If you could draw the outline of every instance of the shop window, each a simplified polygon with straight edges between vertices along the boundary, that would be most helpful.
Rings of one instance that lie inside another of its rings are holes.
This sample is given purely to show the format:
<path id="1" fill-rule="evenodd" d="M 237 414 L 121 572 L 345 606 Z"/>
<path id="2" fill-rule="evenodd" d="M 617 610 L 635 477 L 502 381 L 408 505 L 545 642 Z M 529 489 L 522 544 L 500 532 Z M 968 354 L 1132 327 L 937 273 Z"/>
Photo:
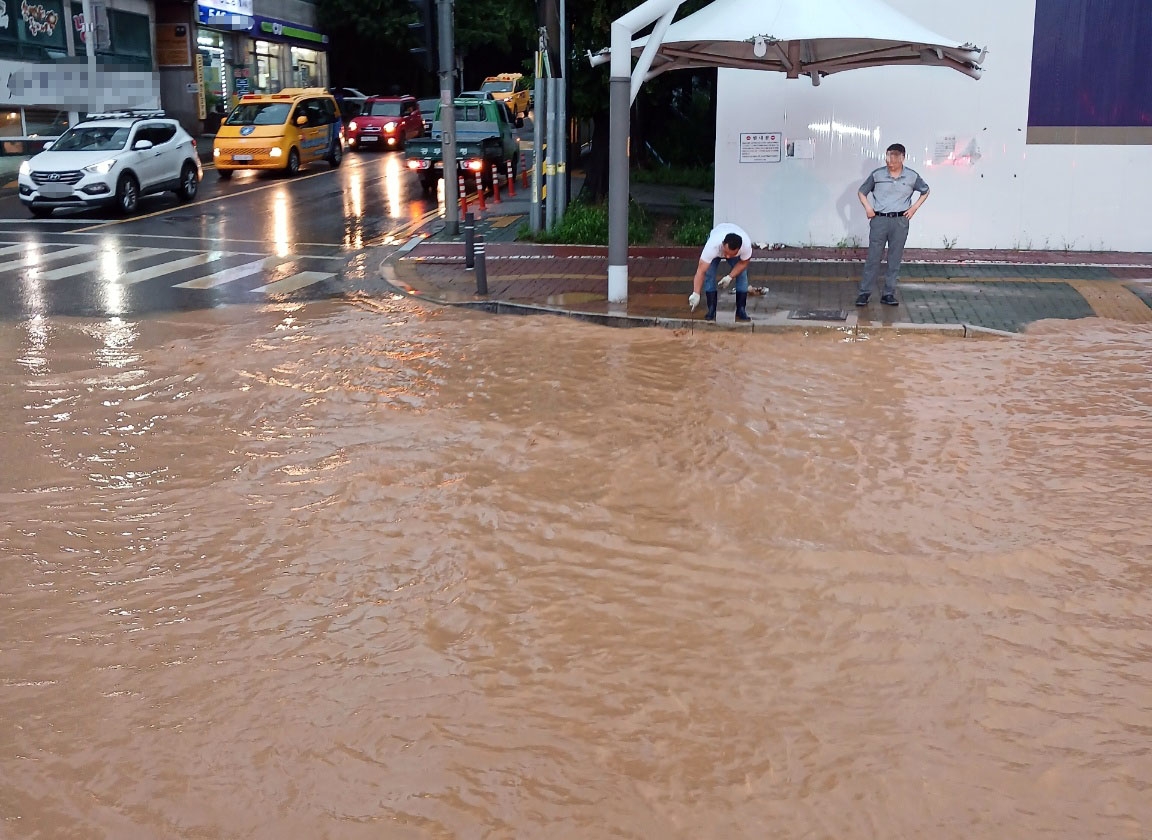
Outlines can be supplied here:
<path id="1" fill-rule="evenodd" d="M 111 44 L 111 53 L 119 56 L 143 58 L 151 62 L 151 30 L 148 16 L 108 8 L 107 13 Z"/>

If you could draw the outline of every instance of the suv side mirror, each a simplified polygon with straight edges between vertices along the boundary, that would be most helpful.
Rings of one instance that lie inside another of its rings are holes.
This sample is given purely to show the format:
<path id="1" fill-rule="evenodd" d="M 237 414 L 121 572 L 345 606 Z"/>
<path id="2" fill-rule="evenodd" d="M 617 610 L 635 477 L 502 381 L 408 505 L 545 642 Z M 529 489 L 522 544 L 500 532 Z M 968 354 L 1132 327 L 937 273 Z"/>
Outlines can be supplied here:
<path id="1" fill-rule="evenodd" d="M 150 140 L 142 139 L 136 141 L 133 145 L 133 150 L 142 151 L 153 148 L 153 144 Z"/>
<path id="2" fill-rule="evenodd" d="M 304 115 L 300 115 L 296 117 L 295 124 L 300 127 L 307 125 L 308 121 L 308 117 Z"/>

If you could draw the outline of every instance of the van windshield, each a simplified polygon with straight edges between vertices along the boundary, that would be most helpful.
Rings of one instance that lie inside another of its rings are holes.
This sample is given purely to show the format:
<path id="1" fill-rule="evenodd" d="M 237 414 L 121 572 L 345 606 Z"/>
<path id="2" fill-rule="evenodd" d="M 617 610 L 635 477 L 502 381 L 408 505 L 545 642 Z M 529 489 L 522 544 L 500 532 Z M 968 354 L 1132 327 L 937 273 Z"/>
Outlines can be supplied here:
<path id="1" fill-rule="evenodd" d="M 481 90 L 487 92 L 513 92 L 513 82 L 509 81 L 487 81 L 482 84 Z"/>
<path id="2" fill-rule="evenodd" d="M 232 126 L 259 125 L 278 125 L 286 123 L 291 107 L 291 103 L 283 102 L 274 102 L 270 103 L 242 103 L 235 108 L 228 118 L 225 124 Z"/>

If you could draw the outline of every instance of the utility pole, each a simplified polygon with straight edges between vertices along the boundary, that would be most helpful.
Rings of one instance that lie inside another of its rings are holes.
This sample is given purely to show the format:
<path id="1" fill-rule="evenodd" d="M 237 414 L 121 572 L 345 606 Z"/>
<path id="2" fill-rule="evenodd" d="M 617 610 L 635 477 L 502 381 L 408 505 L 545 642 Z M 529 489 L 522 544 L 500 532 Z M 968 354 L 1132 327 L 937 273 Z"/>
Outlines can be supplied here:
<path id="1" fill-rule="evenodd" d="M 426 71 L 438 74 L 440 96 L 441 158 L 444 192 L 446 229 L 449 235 L 458 235 L 460 231 L 459 196 L 457 173 L 457 144 L 455 128 L 454 93 L 453 77 L 457 68 L 454 51 L 454 17 L 453 0 L 410 0 L 418 9 L 419 21 L 408 25 L 418 35 L 420 46 L 412 48 L 409 52 L 420 57 Z"/>

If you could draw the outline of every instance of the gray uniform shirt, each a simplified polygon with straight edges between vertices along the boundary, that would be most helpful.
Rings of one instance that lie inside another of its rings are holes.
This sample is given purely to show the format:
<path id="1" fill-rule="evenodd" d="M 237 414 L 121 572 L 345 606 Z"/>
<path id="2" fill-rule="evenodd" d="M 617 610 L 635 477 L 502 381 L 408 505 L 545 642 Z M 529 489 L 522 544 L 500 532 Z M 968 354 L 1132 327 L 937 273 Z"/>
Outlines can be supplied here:
<path id="1" fill-rule="evenodd" d="M 899 177 L 893 178 L 886 167 L 880 167 L 872 172 L 859 188 L 859 192 L 867 196 L 871 194 L 870 202 L 875 212 L 880 213 L 904 212 L 911 207 L 913 193 L 927 194 L 930 188 L 917 172 L 905 166 Z"/>

